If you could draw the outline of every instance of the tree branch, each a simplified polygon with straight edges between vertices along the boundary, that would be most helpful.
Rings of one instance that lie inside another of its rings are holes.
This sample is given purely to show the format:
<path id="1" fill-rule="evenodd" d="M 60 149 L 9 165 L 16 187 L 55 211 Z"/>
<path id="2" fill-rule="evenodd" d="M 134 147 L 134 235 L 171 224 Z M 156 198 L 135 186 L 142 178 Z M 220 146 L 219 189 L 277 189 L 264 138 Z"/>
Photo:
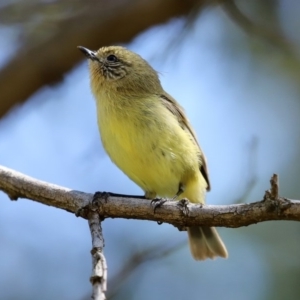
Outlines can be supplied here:
<path id="1" fill-rule="evenodd" d="M 61 80 L 64 74 L 82 59 L 82 55 L 76 50 L 76 46 L 83 45 L 92 49 L 98 49 L 100 46 L 128 42 L 139 33 L 151 26 L 165 22 L 171 18 L 183 16 L 189 13 L 197 3 L 201 4 L 204 0 L 190 0 L 186 1 L 174 0 L 146 0 L 134 1 L 130 0 L 98 1 L 89 0 L 85 1 L 79 1 L 78 6 L 74 13 L 59 19 L 55 18 L 49 20 L 52 31 L 47 28 L 38 28 L 38 33 L 43 37 L 38 39 L 33 36 L 29 36 L 10 61 L 0 71 L 0 88 L 1 92 L 0 111 L 0 118 L 6 114 L 12 106 L 24 101 L 41 87 Z M 43 6 L 42 2 L 37 12 L 39 20 Z M 11 8 L 9 7 L 1 14 L 8 16 Z M 70 12 L 74 11 L 74 6 L 61 10 Z M 21 7 L 18 11 L 26 11 L 25 7 Z M 15 7 L 15 2 L 11 5 Z M 31 16 L 34 11 L 30 11 Z"/>
<path id="2" fill-rule="evenodd" d="M 97 210 L 100 216 L 104 218 L 121 218 L 147 220 L 161 222 L 170 223 L 177 227 L 196 226 L 203 225 L 210 226 L 229 227 L 234 228 L 271 220 L 287 220 L 300 221 L 300 200 L 290 200 L 282 197 L 276 196 L 275 188 L 278 188 L 278 182 L 272 177 L 272 186 L 271 190 L 266 192 L 262 201 L 248 204 L 220 205 L 213 205 L 187 204 L 186 209 L 181 206 L 182 202 L 174 201 L 168 201 L 154 212 L 149 200 L 123 197 L 113 197 L 103 198 Z M 4 191 L 13 201 L 19 198 L 27 198 L 43 204 L 60 208 L 75 214 L 79 212 L 80 217 L 88 219 L 89 208 L 93 198 L 92 194 L 82 192 L 69 189 L 37 180 L 25 175 L 7 168 L 0 166 L 0 190 Z"/>
<path id="3" fill-rule="evenodd" d="M 92 283 L 93 289 L 92 299 L 97 300 L 106 300 L 105 292 L 107 291 L 107 265 L 105 257 L 103 253 L 104 243 L 100 218 L 97 212 L 93 211 L 89 213 L 89 225 L 92 238 L 92 243 L 93 247 L 91 251 L 93 264 L 93 270 L 92 274 L 90 278 L 90 282 Z"/>
<path id="4" fill-rule="evenodd" d="M 125 259 L 125 263 L 121 268 L 110 280 L 110 285 L 111 287 L 108 293 L 108 299 L 112 299 L 116 296 L 122 292 L 122 287 L 128 278 L 143 264 L 163 259 L 186 245 L 186 240 L 183 240 L 175 244 L 170 240 L 164 240 L 164 242 L 160 242 L 156 244 L 142 250 L 138 250 L 131 254 L 129 258 Z"/>
<path id="5" fill-rule="evenodd" d="M 223 9 L 228 16 L 240 27 L 247 33 L 264 39 L 280 49 L 290 53 L 294 52 L 294 47 L 293 43 L 288 40 L 280 31 L 279 29 L 275 30 L 271 30 L 259 25 L 254 22 L 241 11 L 236 4 L 235 0 L 219 0 L 220 4 L 222 5 Z"/>

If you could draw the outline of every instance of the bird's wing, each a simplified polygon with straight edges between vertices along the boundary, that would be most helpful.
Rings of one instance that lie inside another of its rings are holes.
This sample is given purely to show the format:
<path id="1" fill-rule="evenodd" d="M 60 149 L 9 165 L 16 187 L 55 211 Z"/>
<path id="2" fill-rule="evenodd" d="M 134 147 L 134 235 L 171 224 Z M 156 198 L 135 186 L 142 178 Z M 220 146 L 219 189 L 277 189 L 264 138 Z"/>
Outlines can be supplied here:
<path id="1" fill-rule="evenodd" d="M 178 121 L 182 127 L 188 129 L 188 130 L 192 136 L 195 142 L 198 146 L 200 151 L 199 152 L 200 154 L 199 159 L 201 163 L 199 167 L 199 169 L 202 175 L 206 181 L 207 183 L 207 192 L 211 189 L 208 171 L 207 165 L 205 157 L 197 140 L 196 135 L 189 122 L 185 114 L 184 110 L 174 98 L 169 95 L 170 94 L 164 93 L 166 94 L 160 95 L 160 97 L 164 106 L 172 113 L 177 117 Z"/>

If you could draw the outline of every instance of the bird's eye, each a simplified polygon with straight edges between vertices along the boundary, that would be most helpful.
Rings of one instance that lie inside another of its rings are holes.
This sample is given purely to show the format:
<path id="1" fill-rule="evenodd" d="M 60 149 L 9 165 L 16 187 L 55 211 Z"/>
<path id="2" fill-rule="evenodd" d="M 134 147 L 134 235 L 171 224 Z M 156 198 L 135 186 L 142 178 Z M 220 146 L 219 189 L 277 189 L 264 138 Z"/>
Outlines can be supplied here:
<path id="1" fill-rule="evenodd" d="M 107 57 L 107 61 L 112 62 L 117 62 L 118 60 L 116 56 L 112 54 L 108 56 Z"/>

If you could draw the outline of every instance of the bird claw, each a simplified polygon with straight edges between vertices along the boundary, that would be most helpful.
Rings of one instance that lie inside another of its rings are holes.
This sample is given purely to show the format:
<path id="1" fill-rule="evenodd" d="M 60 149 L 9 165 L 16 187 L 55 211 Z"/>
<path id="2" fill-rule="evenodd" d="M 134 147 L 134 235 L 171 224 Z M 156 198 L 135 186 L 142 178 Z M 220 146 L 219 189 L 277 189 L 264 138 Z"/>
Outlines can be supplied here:
<path id="1" fill-rule="evenodd" d="M 189 200 L 185 198 L 180 200 L 179 200 L 177 204 L 177 205 L 182 212 L 184 216 L 188 216 L 189 212 L 188 203 L 189 205 Z"/>
<path id="2" fill-rule="evenodd" d="M 153 206 L 153 213 L 155 213 L 156 209 L 160 207 L 169 200 L 166 199 L 164 198 L 155 198 L 151 200 L 151 206 Z"/>

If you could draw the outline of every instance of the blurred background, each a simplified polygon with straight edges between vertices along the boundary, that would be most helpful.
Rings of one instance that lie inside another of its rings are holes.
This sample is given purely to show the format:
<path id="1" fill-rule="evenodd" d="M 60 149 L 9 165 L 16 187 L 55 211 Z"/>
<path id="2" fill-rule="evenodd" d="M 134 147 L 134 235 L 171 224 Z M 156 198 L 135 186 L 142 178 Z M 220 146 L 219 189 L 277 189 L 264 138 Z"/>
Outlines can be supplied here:
<path id="1" fill-rule="evenodd" d="M 87 62 L 75 46 L 81 45 L 95 50 L 104 45 L 121 44 L 140 54 L 158 71 L 164 88 L 184 106 L 207 157 L 213 190 L 207 196 L 208 204 L 226 204 L 261 200 L 273 173 L 280 175 L 280 195 L 296 199 L 300 199 L 300 84 L 300 2 L 295 0 L 213 0 L 167 0 L 163 1 L 155 0 L 86 0 L 0 0 L 0 164 L 39 179 L 85 192 L 106 191 L 141 195 L 142 191 L 112 164 L 102 148 L 96 122 L 95 103 L 90 91 Z M 268 222 L 237 229 L 218 228 L 231 256 L 226 260 L 195 262 L 191 257 L 187 244 L 186 234 L 165 223 L 160 226 L 153 222 L 114 219 L 103 222 L 109 278 L 108 285 L 108 299 L 273 299 L 300 299 L 300 224 L 295 222 Z M 89 278 L 91 271 L 91 240 L 87 222 L 66 212 L 22 199 L 13 203 L 0 191 L 0 299 L 89 299 L 91 292 Z"/>

